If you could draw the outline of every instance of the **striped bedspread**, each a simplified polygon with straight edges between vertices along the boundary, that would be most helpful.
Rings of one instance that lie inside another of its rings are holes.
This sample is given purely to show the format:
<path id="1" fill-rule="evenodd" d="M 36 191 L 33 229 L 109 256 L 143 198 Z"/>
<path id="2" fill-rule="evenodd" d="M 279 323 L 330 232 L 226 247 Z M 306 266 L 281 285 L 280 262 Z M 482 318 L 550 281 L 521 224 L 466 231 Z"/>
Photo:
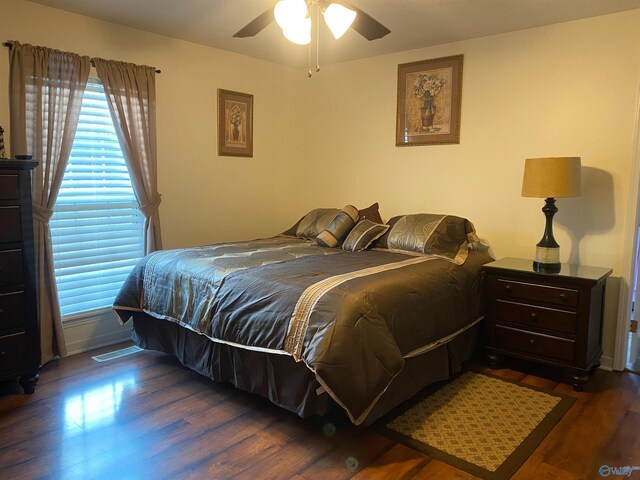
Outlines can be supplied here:
<path id="1" fill-rule="evenodd" d="M 471 253 L 463 266 L 436 256 L 408 254 L 382 250 L 353 253 L 319 246 L 311 240 L 280 236 L 274 238 L 152 253 L 139 262 L 130 275 L 114 303 L 114 309 L 121 322 L 127 322 L 134 311 L 141 311 L 159 319 L 174 322 L 214 341 L 242 348 L 290 356 L 306 365 L 336 402 L 344 408 L 355 424 L 362 421 L 393 379 L 402 369 L 406 357 L 422 353 L 477 321 L 480 311 L 479 269 L 486 257 L 477 258 Z"/>

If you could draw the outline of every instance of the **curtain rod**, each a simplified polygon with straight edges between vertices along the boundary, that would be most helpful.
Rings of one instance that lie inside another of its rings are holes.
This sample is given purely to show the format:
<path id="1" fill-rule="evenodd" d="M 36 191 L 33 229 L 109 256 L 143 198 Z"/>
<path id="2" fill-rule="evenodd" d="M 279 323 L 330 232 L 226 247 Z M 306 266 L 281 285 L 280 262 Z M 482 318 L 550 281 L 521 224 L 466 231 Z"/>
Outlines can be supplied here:
<path id="1" fill-rule="evenodd" d="M 10 47 L 12 46 L 14 42 L 12 41 L 5 41 L 2 45 L 6 47 Z M 159 69 L 155 69 L 155 73 L 160 74 L 161 72 L 161 70 Z M 94 61 L 95 60 L 91 59 L 91 65 L 95 67 Z"/>

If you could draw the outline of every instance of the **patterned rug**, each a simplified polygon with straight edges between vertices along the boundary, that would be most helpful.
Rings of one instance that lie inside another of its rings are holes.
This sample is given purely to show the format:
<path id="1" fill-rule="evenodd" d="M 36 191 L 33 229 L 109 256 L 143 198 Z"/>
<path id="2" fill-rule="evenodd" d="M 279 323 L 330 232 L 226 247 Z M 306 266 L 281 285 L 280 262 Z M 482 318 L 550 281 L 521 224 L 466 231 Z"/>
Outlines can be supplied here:
<path id="1" fill-rule="evenodd" d="M 574 398 L 479 373 L 467 372 L 424 398 L 383 420 L 383 430 L 384 434 L 425 454 L 480 477 L 491 480 L 508 480 L 524 462 L 572 405 Z"/>

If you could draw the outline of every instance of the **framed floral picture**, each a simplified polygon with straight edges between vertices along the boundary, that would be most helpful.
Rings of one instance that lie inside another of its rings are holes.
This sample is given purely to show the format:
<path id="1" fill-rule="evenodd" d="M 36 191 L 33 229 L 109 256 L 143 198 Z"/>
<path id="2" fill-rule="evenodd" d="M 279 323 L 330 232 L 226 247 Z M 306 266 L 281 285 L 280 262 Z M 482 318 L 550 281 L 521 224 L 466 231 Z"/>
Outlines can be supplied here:
<path id="1" fill-rule="evenodd" d="M 218 155 L 223 156 L 232 156 L 253 157 L 253 95 L 220 89 L 218 89 Z"/>
<path id="2" fill-rule="evenodd" d="M 396 146 L 447 144 L 460 144 L 461 91 L 462 87 L 463 55 L 452 56 L 398 65 L 396 140 Z"/>

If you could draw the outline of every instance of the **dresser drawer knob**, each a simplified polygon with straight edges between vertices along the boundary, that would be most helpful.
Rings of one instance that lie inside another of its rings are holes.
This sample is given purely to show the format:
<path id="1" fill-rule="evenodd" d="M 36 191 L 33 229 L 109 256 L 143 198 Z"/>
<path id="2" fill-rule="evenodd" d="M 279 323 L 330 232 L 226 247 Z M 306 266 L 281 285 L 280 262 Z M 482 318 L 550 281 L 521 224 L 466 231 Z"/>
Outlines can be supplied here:
<path id="1" fill-rule="evenodd" d="M 507 294 L 508 294 L 512 293 L 512 289 L 511 285 L 505 285 L 504 289 Z"/>
<path id="2" fill-rule="evenodd" d="M 1 350 L 0 351 L 0 359 L 2 359 L 6 354 L 6 352 Z"/>
<path id="3" fill-rule="evenodd" d="M 538 316 L 537 313 L 531 313 L 530 315 L 530 319 L 535 322 L 536 321 L 538 320 Z"/>
<path id="4" fill-rule="evenodd" d="M 533 345 L 534 343 L 535 345 L 535 339 L 530 339 L 529 342 L 529 344 Z"/>
<path id="5" fill-rule="evenodd" d="M 563 293 L 562 292 L 559 296 L 559 298 L 563 301 L 567 301 L 568 297 L 567 294 Z"/>

